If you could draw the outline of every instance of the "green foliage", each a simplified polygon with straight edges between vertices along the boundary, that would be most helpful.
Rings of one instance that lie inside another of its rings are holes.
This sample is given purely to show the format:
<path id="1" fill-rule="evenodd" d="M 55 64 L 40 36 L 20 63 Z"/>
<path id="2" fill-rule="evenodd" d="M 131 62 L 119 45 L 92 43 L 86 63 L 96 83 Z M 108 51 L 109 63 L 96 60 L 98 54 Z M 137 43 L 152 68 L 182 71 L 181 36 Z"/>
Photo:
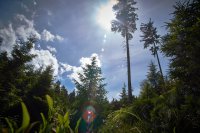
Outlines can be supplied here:
<path id="1" fill-rule="evenodd" d="M 157 29 L 153 26 L 153 22 L 151 20 L 151 18 L 147 24 L 142 23 L 140 29 L 142 31 L 143 35 L 141 36 L 142 38 L 141 42 L 142 41 L 144 41 L 144 48 L 146 48 L 150 47 L 150 50 L 152 54 L 153 55 L 157 57 L 158 64 L 159 66 L 161 76 L 162 74 L 163 81 L 164 83 L 164 79 L 162 70 L 159 57 L 158 55 L 159 45 L 157 44 L 160 44 L 160 35 L 157 34 Z"/>
<path id="2" fill-rule="evenodd" d="M 74 104 L 70 104 L 68 103 L 73 103 L 75 99 L 75 93 L 74 95 L 74 99 L 71 100 L 70 98 L 71 98 L 70 94 L 69 96 L 68 93 L 67 89 L 63 86 L 62 87 L 60 81 L 56 81 L 58 82 L 52 84 L 50 91 L 50 95 L 52 96 L 56 110 L 56 112 L 61 113 L 62 115 L 66 114 L 64 113 L 70 110 L 68 109 L 71 109 L 73 105 Z M 71 101 L 71 102 L 69 101 L 70 99 Z"/>
<path id="3" fill-rule="evenodd" d="M 21 100 L 25 97 L 26 97 L 27 92 L 30 88 L 28 84 L 25 84 L 31 80 L 31 78 L 32 77 L 26 76 L 30 74 L 26 71 L 31 69 L 31 65 L 27 64 L 34 56 L 29 53 L 31 49 L 34 42 L 34 39 L 30 39 L 26 42 L 22 42 L 14 47 L 12 53 L 11 52 L 12 57 L 9 57 L 7 53 L 5 52 L 1 53 L 0 56 L 0 90 L 1 102 L 0 100 L 2 112 L 1 113 L 8 111 L 8 109 L 12 107 L 17 104 L 19 104 Z"/>
<path id="4" fill-rule="evenodd" d="M 97 66 L 97 62 L 96 57 L 92 57 L 91 60 L 91 65 L 87 64 L 85 68 L 83 66 L 83 74 L 80 74 L 79 72 L 79 78 L 80 82 L 75 80 L 74 79 L 77 90 L 77 98 L 79 98 L 81 103 L 82 104 L 87 101 L 89 101 L 93 100 L 99 102 L 97 103 L 101 103 L 105 101 L 106 100 L 106 96 L 105 96 L 107 92 L 105 92 L 107 91 L 103 88 L 107 85 L 103 83 L 104 79 L 101 74 L 102 74 L 101 69 L 101 68 Z"/>
<path id="5" fill-rule="evenodd" d="M 53 102 L 52 98 L 48 95 L 46 95 L 47 102 L 50 110 L 54 109 L 53 108 Z"/>
<path id="6" fill-rule="evenodd" d="M 120 94 L 120 98 L 119 103 L 122 105 L 119 105 L 123 107 L 126 106 L 128 103 L 128 96 L 126 91 L 126 87 L 125 82 L 122 88 L 122 92 Z M 115 102 L 114 100 L 113 103 Z"/>
<path id="7" fill-rule="evenodd" d="M 16 133 L 27 133 L 31 132 L 31 129 L 38 124 L 39 124 L 39 129 L 34 129 L 35 132 L 44 133 L 48 133 L 53 131 L 54 132 L 59 133 L 63 133 L 67 132 L 72 133 L 78 133 L 78 129 L 81 119 L 78 120 L 76 126 L 75 130 L 73 131 L 70 126 L 69 112 L 66 112 L 64 116 L 63 116 L 60 114 L 55 114 L 49 113 L 51 114 L 48 119 L 46 119 L 43 113 L 40 113 L 42 119 L 42 123 L 36 122 L 30 124 L 30 118 L 29 113 L 26 106 L 23 102 L 21 102 L 22 110 L 22 124 L 20 128 L 18 128 L 17 123 L 13 120 L 6 118 L 5 119 L 8 125 L 8 129 L 5 128 L 0 130 L 3 131 L 3 130 L 7 132 Z M 52 98 L 48 95 L 46 95 L 47 102 L 49 107 L 49 111 L 53 110 L 53 102 Z M 54 116 L 57 115 L 57 123 L 55 127 L 53 127 L 54 123 L 52 123 L 52 122 L 49 118 L 53 118 L 51 117 Z"/>
<path id="8" fill-rule="evenodd" d="M 36 41 L 30 37 L 27 42 L 17 42 L 20 44 L 15 45 L 12 52 L 11 53 L 11 57 L 5 52 L 1 53 L 0 56 L 0 91 L 1 101 L 0 99 L 1 108 L 0 115 L 3 117 L 10 117 L 12 118 L 16 116 L 20 116 L 21 115 L 19 107 L 20 107 L 20 102 L 23 101 L 26 103 L 28 109 L 31 110 L 30 114 L 31 118 L 31 122 L 40 120 L 40 112 L 43 112 L 46 116 L 48 111 L 47 106 L 45 102 L 45 94 L 49 94 L 49 91 L 53 77 L 52 76 L 52 70 L 50 66 L 45 69 L 34 70 L 32 65 L 30 65 L 30 61 L 36 56 L 31 54 L 30 53 L 33 43 Z M 5 123 L 3 119 L 1 123 Z M 18 123 L 18 125 L 20 121 L 18 119 Z"/>
<path id="9" fill-rule="evenodd" d="M 134 113 L 130 112 L 130 108 L 122 108 L 119 110 L 115 111 L 108 115 L 108 117 L 107 117 L 105 125 L 100 129 L 100 132 L 122 132 L 127 133 L 131 132 L 136 133 L 138 132 L 141 133 L 140 129 L 136 126 L 136 124 L 140 123 L 142 122 L 140 118 L 136 115 Z M 131 124 L 134 124 L 130 121 L 135 121 L 135 125 L 134 125 Z"/>
<path id="10" fill-rule="evenodd" d="M 102 76 L 101 68 L 97 65 L 97 61 L 96 57 L 92 57 L 91 60 L 91 64 L 88 64 L 84 67 L 82 67 L 83 71 L 83 72 L 81 75 L 79 72 L 79 81 L 74 80 L 76 87 L 77 90 L 76 93 L 75 101 L 73 101 L 74 107 L 77 111 L 76 112 L 73 116 L 72 120 L 74 121 L 78 121 L 79 117 L 80 118 L 85 107 L 89 106 L 93 106 L 98 112 L 95 112 L 96 118 L 93 123 L 93 130 L 97 130 L 97 129 L 103 122 L 103 118 L 104 120 L 107 113 L 106 111 L 108 107 L 108 102 L 106 98 L 106 93 L 107 93 L 105 89 L 106 84 L 104 83 L 104 79 Z M 82 132 L 86 130 L 86 126 L 80 131 Z M 73 94 L 72 92 L 70 99 L 75 97 L 73 95 Z M 86 124 L 86 123 L 82 121 L 81 124 Z"/>
<path id="11" fill-rule="evenodd" d="M 116 16 L 116 20 L 113 20 L 111 24 L 113 24 L 110 26 L 112 26 L 111 30 L 115 32 L 120 32 L 123 37 L 125 37 L 127 36 L 129 40 L 133 37 L 132 34 L 133 33 L 135 32 L 136 28 L 136 20 L 138 20 L 136 12 L 137 8 L 134 7 L 136 3 L 134 0 L 117 0 L 117 4 L 113 6 L 113 11 L 114 11 Z M 128 32 L 128 35 L 126 35 L 126 32 Z"/>
<path id="12" fill-rule="evenodd" d="M 154 56 L 156 55 L 158 50 L 159 50 L 159 46 L 158 45 L 160 42 L 160 35 L 157 34 L 157 30 L 153 25 L 153 21 L 152 23 L 151 18 L 147 24 L 142 23 L 140 29 L 142 31 L 143 35 L 141 36 L 142 38 L 141 42 L 142 41 L 144 41 L 144 48 L 146 48 L 150 47 L 150 50 Z"/>
<path id="13" fill-rule="evenodd" d="M 163 41 L 162 50 L 165 55 L 169 57 L 171 62 L 170 65 L 170 75 L 172 78 L 177 80 L 181 86 L 182 95 L 185 95 L 192 94 L 196 96 L 200 94 L 200 84 L 199 86 L 200 78 L 200 67 L 199 63 L 197 63 L 200 56 L 199 52 L 200 48 L 200 39 L 199 41 L 200 36 L 199 32 L 200 28 L 199 17 L 200 11 L 199 7 L 200 3 L 198 0 L 194 0 L 190 1 L 187 1 L 183 3 L 179 2 L 177 2 L 175 6 L 174 5 L 175 10 L 173 13 L 173 18 L 167 23 L 168 33 L 167 35 L 163 37 Z"/>
<path id="14" fill-rule="evenodd" d="M 6 132 L 15 133 L 25 133 L 30 132 L 30 131 L 37 123 L 38 122 L 30 123 L 30 118 L 29 113 L 26 106 L 23 102 L 21 102 L 22 112 L 22 122 L 21 127 L 18 128 L 17 124 L 14 120 L 6 118 L 5 119 L 7 123 L 9 128 L 7 130 L 6 128 L 3 130 L 6 130 Z"/>
<path id="15" fill-rule="evenodd" d="M 30 118 L 29 113 L 24 103 L 23 102 L 21 103 L 22 109 L 22 114 L 23 114 L 22 118 L 23 118 L 21 127 L 19 128 L 17 132 L 23 131 L 29 126 L 30 122 Z"/>
<path id="16" fill-rule="evenodd" d="M 127 96 L 125 83 L 122 89 L 120 101 L 115 99 L 109 104 L 107 100 L 104 79 L 102 76 L 101 69 L 98 65 L 95 57 L 91 58 L 91 63 L 83 68 L 83 73 L 79 75 L 79 81 L 74 81 L 78 92 L 73 91 L 69 95 L 66 88 L 61 85 L 60 81 L 53 82 L 52 70 L 50 66 L 45 69 L 34 70 L 29 63 L 35 56 L 30 54 L 34 39 L 29 38 L 27 42 L 21 42 L 14 47 L 10 57 L 6 52 L 0 53 L 0 103 L 1 107 L 0 116 L 0 131 L 6 133 L 24 133 L 32 132 L 47 133 L 52 132 L 61 133 L 65 132 L 76 133 L 88 130 L 93 130 L 93 132 L 140 133 L 147 133 L 151 132 L 155 133 L 182 132 L 198 132 L 200 128 L 200 85 L 200 65 L 198 64 L 200 45 L 199 35 L 200 27 L 200 2 L 196 0 L 182 3 L 178 1 L 174 7 L 173 17 L 167 24 L 168 34 L 163 37 L 163 43 L 161 47 L 162 52 L 170 58 L 170 67 L 169 72 L 170 76 L 165 79 L 163 78 L 157 51 L 159 47 L 160 37 L 157 33 L 157 29 L 153 25 L 151 20 L 146 24 L 141 24 L 141 31 L 143 32 L 142 41 L 144 41 L 144 48 L 150 47 L 152 54 L 157 56 L 158 62 L 160 69 L 160 74 L 152 61 L 150 64 L 146 79 L 142 81 L 140 88 L 140 95 L 130 103 L 131 90 L 130 77 L 130 68 L 128 68 L 128 96 Z M 118 0 L 116 5 L 113 8 L 115 12 L 117 20 L 112 22 L 112 31 L 119 32 L 126 38 L 127 58 L 128 67 L 130 67 L 129 46 L 128 41 L 132 39 L 132 35 L 136 29 L 136 24 L 137 16 L 135 7 L 136 2 L 132 0 Z M 93 106 L 96 114 L 94 121 L 89 124 L 82 118 L 84 109 L 88 106 Z M 85 130 L 81 130 L 84 125 Z"/>

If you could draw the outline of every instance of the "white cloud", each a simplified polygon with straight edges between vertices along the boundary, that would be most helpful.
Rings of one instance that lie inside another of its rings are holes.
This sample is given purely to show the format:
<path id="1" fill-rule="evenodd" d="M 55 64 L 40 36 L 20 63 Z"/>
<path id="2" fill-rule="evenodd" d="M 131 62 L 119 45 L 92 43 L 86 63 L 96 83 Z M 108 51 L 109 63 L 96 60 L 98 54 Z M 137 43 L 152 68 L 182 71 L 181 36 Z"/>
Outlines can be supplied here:
<path id="1" fill-rule="evenodd" d="M 79 82 L 80 82 L 79 78 L 78 73 L 82 73 L 81 74 L 83 73 L 83 69 L 81 69 L 87 66 L 85 65 L 91 64 L 91 59 L 92 57 L 96 57 L 97 62 L 97 66 L 101 67 L 99 66 L 101 66 L 101 62 L 99 58 L 98 54 L 94 53 L 89 57 L 81 57 L 79 61 L 80 62 L 80 66 L 72 66 L 68 64 L 62 63 L 60 63 L 60 72 L 58 73 L 63 74 L 65 72 L 72 72 L 66 76 L 68 77 L 68 78 L 72 80 L 74 79 Z"/>
<path id="2" fill-rule="evenodd" d="M 101 62 L 99 58 L 98 54 L 94 53 L 89 57 L 82 57 L 80 60 L 81 67 L 85 67 L 86 65 L 91 64 L 91 58 L 96 57 L 96 61 L 98 62 L 96 62 L 98 67 L 101 67 Z"/>
<path id="3" fill-rule="evenodd" d="M 17 26 L 16 24 L 16 28 L 13 28 L 12 24 L 9 24 L 8 27 L 6 27 L 2 29 L 0 29 L 0 37 L 2 40 L 0 48 L 0 52 L 5 51 L 7 51 L 9 56 L 10 56 L 11 52 L 13 49 L 13 47 L 16 43 L 17 39 L 22 39 L 23 41 L 27 41 L 27 38 L 34 35 L 37 39 L 41 39 L 41 35 L 38 32 L 34 27 L 34 21 L 32 20 L 28 20 L 24 15 L 18 14 L 17 13 L 16 18 L 19 22 Z M 37 55 L 30 63 L 34 65 L 35 69 L 38 69 L 42 67 L 43 67 L 44 70 L 46 67 L 51 65 L 53 69 L 53 74 L 55 77 L 58 73 L 58 71 L 59 65 L 57 59 L 51 52 L 56 52 L 56 49 L 52 47 L 48 46 L 47 47 L 48 50 L 46 50 L 40 49 L 40 45 L 38 43 L 37 47 L 41 50 L 36 50 L 34 44 L 34 48 L 29 53 Z M 60 40 L 64 39 L 58 35 L 54 36 L 55 35 L 52 35 L 54 39 Z M 50 31 L 49 34 L 51 35 Z M 47 31 L 46 31 L 47 33 L 49 32 Z"/>
<path id="4" fill-rule="evenodd" d="M 25 41 L 26 41 L 28 37 L 33 36 L 35 36 L 35 38 L 40 39 L 41 39 L 41 36 L 38 32 L 34 27 L 34 22 L 33 20 L 29 20 L 23 15 L 19 14 L 18 13 L 16 17 L 18 21 L 19 19 L 20 21 L 25 24 L 23 24 L 16 28 L 16 34 L 19 38 L 24 40 Z"/>
<path id="5" fill-rule="evenodd" d="M 56 35 L 55 38 L 59 41 L 63 41 L 64 39 L 64 38 L 58 35 Z"/>
<path id="6" fill-rule="evenodd" d="M 28 20 L 24 15 L 18 14 L 16 15 L 16 19 L 19 23 L 19 25 L 14 26 L 16 27 L 15 29 L 11 23 L 6 27 L 2 29 L 0 29 L 0 36 L 2 39 L 2 43 L 0 48 L 0 52 L 5 51 L 7 51 L 9 56 L 10 56 L 10 54 L 13 49 L 13 46 L 17 43 L 15 43 L 18 39 L 22 39 L 23 41 L 27 41 L 27 38 L 31 36 L 35 36 L 35 38 L 40 39 L 41 37 L 37 30 L 34 27 L 34 21 L 32 20 Z"/>
<path id="7" fill-rule="evenodd" d="M 45 29 L 44 29 L 42 33 L 42 40 L 49 42 L 47 41 L 52 41 L 53 43 L 54 40 L 63 41 L 64 39 L 64 38 L 58 35 L 54 35 L 49 31 Z"/>
<path id="8" fill-rule="evenodd" d="M 14 30 L 11 23 L 10 25 L 9 23 L 8 27 L 1 29 L 0 30 L 0 38 L 2 39 L 2 43 L 0 45 L 0 53 L 4 51 L 7 51 L 9 55 L 9 57 L 12 50 L 14 45 L 15 45 L 16 39 L 16 35 Z"/>
<path id="9" fill-rule="evenodd" d="M 112 90 L 114 91 L 109 91 L 108 95 L 107 93 L 108 101 L 110 101 L 110 103 L 113 99 L 113 98 L 117 100 L 121 99 L 120 98 L 120 91 L 122 90 Z"/>
<path id="10" fill-rule="evenodd" d="M 35 28 L 34 25 L 34 21 L 32 20 L 27 19 L 24 15 L 20 14 L 18 14 L 16 15 L 17 25 L 13 26 L 11 22 L 8 26 L 9 27 L 7 27 L 0 29 L 0 37 L 2 40 L 0 50 L 0 52 L 5 51 L 7 51 L 9 56 L 10 56 L 11 51 L 13 50 L 13 46 L 15 45 L 17 40 L 20 39 L 24 41 L 28 41 L 27 40 L 30 36 L 34 36 L 36 39 L 40 40 L 41 38 L 46 41 L 52 41 L 56 40 L 59 41 L 63 41 L 64 39 L 64 38 L 58 35 L 55 35 L 51 34 L 51 32 L 44 29 L 42 33 L 42 37 L 40 34 Z M 51 52 L 56 52 L 56 50 L 51 48 Z"/>
<path id="11" fill-rule="evenodd" d="M 80 66 L 78 67 L 73 67 L 73 72 L 69 75 L 67 76 L 71 79 L 74 79 L 78 81 L 79 82 L 80 82 L 78 77 L 78 73 L 83 73 L 83 69 L 81 69 L 86 67 L 86 65 L 90 65 L 91 63 L 91 58 L 96 57 L 97 62 L 97 66 L 99 66 L 100 68 L 101 64 L 101 60 L 100 62 L 98 54 L 94 53 L 89 57 L 82 57 L 80 60 Z"/>
<path id="12" fill-rule="evenodd" d="M 59 65 L 60 63 L 60 72 L 61 76 L 64 72 L 68 72 L 73 70 L 73 66 L 72 66 L 68 64 L 62 63 L 60 61 Z"/>
<path id="13" fill-rule="evenodd" d="M 55 36 L 45 29 L 44 29 L 42 33 L 42 39 L 46 41 L 53 41 L 55 37 Z"/>
<path id="14" fill-rule="evenodd" d="M 56 48 L 49 46 L 47 46 L 47 48 L 50 52 L 55 53 L 57 52 Z"/>
<path id="15" fill-rule="evenodd" d="M 58 70 L 59 66 L 57 59 L 54 55 L 51 54 L 49 50 L 37 50 L 34 48 L 33 48 L 30 53 L 36 55 L 37 55 L 31 62 L 31 64 L 33 64 L 35 68 L 35 69 L 39 69 L 39 68 L 43 67 L 44 70 L 46 67 L 51 65 L 54 72 L 53 73 L 54 77 L 55 76 L 58 74 Z"/>

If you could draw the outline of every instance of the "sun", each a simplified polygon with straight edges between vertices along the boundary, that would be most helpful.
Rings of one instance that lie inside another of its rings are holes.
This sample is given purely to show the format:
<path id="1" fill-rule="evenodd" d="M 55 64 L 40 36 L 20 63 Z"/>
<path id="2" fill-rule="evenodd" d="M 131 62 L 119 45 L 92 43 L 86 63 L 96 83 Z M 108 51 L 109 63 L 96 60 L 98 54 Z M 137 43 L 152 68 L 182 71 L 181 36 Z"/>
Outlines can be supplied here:
<path id="1" fill-rule="evenodd" d="M 109 0 L 107 3 L 101 6 L 100 7 L 97 13 L 97 15 L 96 19 L 98 24 L 107 31 L 110 31 L 111 29 L 111 21 L 115 19 L 115 15 L 112 9 L 113 5 L 117 4 L 116 3 L 116 1 L 114 0 Z"/>

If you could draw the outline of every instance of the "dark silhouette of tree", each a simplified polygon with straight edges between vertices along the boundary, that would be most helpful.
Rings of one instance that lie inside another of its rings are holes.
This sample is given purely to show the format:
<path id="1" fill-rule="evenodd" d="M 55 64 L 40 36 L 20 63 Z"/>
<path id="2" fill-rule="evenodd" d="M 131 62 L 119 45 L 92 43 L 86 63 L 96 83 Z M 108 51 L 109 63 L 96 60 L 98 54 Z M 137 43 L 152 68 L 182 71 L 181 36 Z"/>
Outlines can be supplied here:
<path id="1" fill-rule="evenodd" d="M 123 105 L 127 104 L 128 96 L 126 90 L 126 85 L 125 82 L 122 88 L 122 92 L 120 94 L 120 101 Z"/>
<path id="2" fill-rule="evenodd" d="M 177 97 L 179 97 L 179 101 L 177 106 L 180 108 L 179 113 L 179 121 L 177 121 L 177 132 L 197 132 L 200 128 L 200 115 L 198 112 L 200 108 L 200 97 L 199 99 L 200 93 L 200 65 L 199 61 L 200 55 L 200 33 L 199 35 L 200 27 L 200 0 L 189 0 L 185 2 L 177 2 L 175 6 L 174 5 L 175 10 L 172 14 L 173 16 L 171 20 L 167 24 L 168 33 L 163 39 L 163 44 L 161 49 L 166 56 L 170 58 L 170 63 L 169 67 L 170 77 L 176 82 L 177 92 Z"/>
<path id="3" fill-rule="evenodd" d="M 113 20 L 111 24 L 111 30 L 114 32 L 120 32 L 123 38 L 124 37 L 126 41 L 126 47 L 127 59 L 127 63 L 128 81 L 128 101 L 131 102 L 132 98 L 132 93 L 131 76 L 131 69 L 129 44 L 129 39 L 130 41 L 133 37 L 133 35 L 132 35 L 136 30 L 136 26 L 137 14 L 134 12 L 138 9 L 134 7 L 136 3 L 134 0 L 117 0 L 118 3 L 112 7 L 114 11 L 116 16 L 116 20 Z"/>
<path id="4" fill-rule="evenodd" d="M 32 87 L 28 85 L 27 82 L 29 82 L 31 78 L 32 77 L 28 76 L 30 72 L 24 70 L 31 70 L 31 65 L 28 65 L 28 62 L 35 56 L 33 55 L 32 55 L 28 52 L 31 50 L 33 42 L 34 42 L 33 39 L 29 39 L 29 41 L 25 42 L 19 44 L 21 45 L 15 45 L 11 54 L 12 54 L 12 57 L 8 57 L 7 51 L 0 54 L 0 84 L 1 108 L 3 112 L 16 104 L 20 102 L 20 99 L 24 99 L 25 96 L 26 98 L 27 91 Z"/>
<path id="5" fill-rule="evenodd" d="M 82 67 L 83 71 L 83 73 L 79 73 L 79 81 L 75 80 L 74 80 L 77 91 L 76 92 L 76 99 L 75 101 L 76 105 L 76 109 L 78 109 L 78 111 L 75 116 L 74 120 L 77 121 L 81 116 L 83 110 L 84 112 L 84 108 L 90 105 L 91 106 L 95 107 L 96 110 L 98 107 L 98 114 L 96 114 L 96 118 L 93 123 L 93 129 L 96 130 L 103 122 L 103 120 L 105 116 L 103 115 L 104 113 L 105 108 L 104 108 L 108 102 L 106 96 L 107 91 L 105 89 L 106 84 L 104 83 L 104 79 L 102 76 L 101 68 L 97 65 L 97 61 L 96 57 L 92 57 L 91 60 L 91 64 L 88 64 L 84 67 Z M 81 127 L 80 129 L 81 131 L 85 131 L 86 130 L 85 128 L 87 127 Z M 83 120 L 80 124 L 84 124 Z"/>
<path id="6" fill-rule="evenodd" d="M 162 90 L 160 89 L 161 87 L 162 82 L 162 78 L 160 74 L 157 70 L 156 65 L 151 61 L 148 67 L 149 67 L 148 74 L 147 73 L 147 78 L 143 81 L 142 81 L 140 85 L 141 87 L 140 97 L 149 99 L 150 98 L 155 97 L 153 96 L 162 94 Z"/>
<path id="7" fill-rule="evenodd" d="M 200 54 L 200 44 L 199 46 L 200 40 L 199 41 L 200 37 L 199 31 L 200 27 L 200 8 L 199 10 L 200 1 L 196 0 L 191 1 L 183 3 L 179 2 L 173 7 L 175 7 L 175 11 L 173 13 L 173 17 L 171 21 L 167 23 L 168 33 L 165 37 L 164 35 L 163 41 L 162 50 L 166 56 L 171 58 L 170 61 L 171 61 L 170 66 L 170 75 L 175 79 L 179 80 L 183 87 L 183 91 L 186 95 L 189 94 L 194 94 L 195 96 L 200 95 L 200 84 L 199 86 L 200 78 L 200 66 L 198 62 L 199 62 Z"/>
<path id="8" fill-rule="evenodd" d="M 147 24 L 142 23 L 140 29 L 142 31 L 143 35 L 141 36 L 142 38 L 141 42 L 142 40 L 144 43 L 144 47 L 145 49 L 149 47 L 150 47 L 150 51 L 151 51 L 153 56 L 155 57 L 156 56 L 159 67 L 160 72 L 163 78 L 164 78 L 163 75 L 162 69 L 159 58 L 158 53 L 159 48 L 158 44 L 160 44 L 160 35 L 157 34 L 157 30 L 153 25 L 153 21 L 151 21 L 151 18 Z"/>

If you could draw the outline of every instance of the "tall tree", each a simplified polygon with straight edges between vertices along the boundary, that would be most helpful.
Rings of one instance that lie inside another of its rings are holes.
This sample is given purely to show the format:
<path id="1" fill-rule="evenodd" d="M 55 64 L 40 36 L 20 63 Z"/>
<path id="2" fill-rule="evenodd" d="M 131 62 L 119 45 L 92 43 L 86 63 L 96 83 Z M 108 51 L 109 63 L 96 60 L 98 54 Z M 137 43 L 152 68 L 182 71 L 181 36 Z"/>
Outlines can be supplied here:
<path id="1" fill-rule="evenodd" d="M 174 5 L 175 10 L 172 14 L 173 16 L 171 20 L 167 23 L 168 33 L 163 39 L 163 44 L 161 49 L 166 56 L 170 58 L 170 75 L 173 80 L 176 81 L 177 94 L 180 98 L 178 106 L 179 106 L 180 110 L 178 114 L 180 114 L 179 119 L 176 124 L 177 132 L 197 132 L 200 128 L 200 113 L 198 113 L 200 108 L 200 97 L 199 99 L 200 93 L 200 66 L 199 62 L 200 54 L 200 33 L 199 35 L 200 27 L 200 0 L 189 0 L 185 2 L 177 2 L 175 6 Z"/>
<path id="2" fill-rule="evenodd" d="M 184 3 L 179 2 L 173 7 L 175 7 L 175 11 L 173 13 L 173 17 L 170 22 L 167 23 L 168 33 L 163 39 L 163 41 L 162 50 L 166 56 L 171 58 L 170 61 L 170 73 L 173 79 L 177 79 L 181 85 L 184 91 L 181 91 L 187 94 L 194 94 L 195 96 L 200 95 L 200 84 L 199 86 L 200 80 L 200 66 L 198 62 L 199 62 L 200 54 L 200 33 L 199 35 L 200 27 L 200 1 L 198 0 L 191 0 L 193 1 L 188 1 Z"/>
<path id="3" fill-rule="evenodd" d="M 136 3 L 134 0 L 117 0 L 117 4 L 113 6 L 113 10 L 114 10 L 116 16 L 116 20 L 113 20 L 111 24 L 111 30 L 114 32 L 120 32 L 123 38 L 124 37 L 126 41 L 126 47 L 127 59 L 127 63 L 128 81 L 128 99 L 130 103 L 132 99 L 132 93 L 131 76 L 131 69 L 129 44 L 129 39 L 130 41 L 133 37 L 133 35 L 132 35 L 136 30 L 136 21 L 138 18 L 136 13 L 134 12 L 138 9 L 135 7 L 134 7 Z"/>
<path id="4" fill-rule="evenodd" d="M 151 51 L 153 56 L 155 57 L 156 56 L 160 71 L 160 72 L 163 78 L 162 66 L 161 68 L 161 66 L 158 53 L 159 48 L 158 44 L 160 44 L 160 35 L 157 34 L 157 30 L 153 25 L 153 21 L 151 21 L 151 18 L 147 24 L 142 23 L 140 29 L 142 31 L 143 35 L 141 36 L 142 38 L 141 42 L 142 41 L 144 41 L 144 48 L 146 48 L 150 47 L 150 51 Z"/>

